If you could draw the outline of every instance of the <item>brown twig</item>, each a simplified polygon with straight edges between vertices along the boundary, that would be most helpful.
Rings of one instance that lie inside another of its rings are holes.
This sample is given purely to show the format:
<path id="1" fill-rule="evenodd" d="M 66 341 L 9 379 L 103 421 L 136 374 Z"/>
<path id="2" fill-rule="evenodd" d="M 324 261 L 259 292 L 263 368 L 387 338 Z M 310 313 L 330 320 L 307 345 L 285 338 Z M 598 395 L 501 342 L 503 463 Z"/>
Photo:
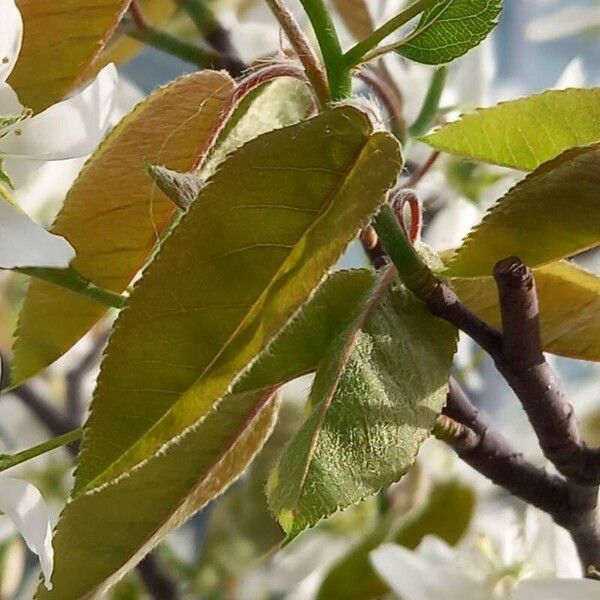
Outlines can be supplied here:
<path id="1" fill-rule="evenodd" d="M 581 439 L 573 408 L 567 400 L 555 375 L 544 356 L 540 338 L 539 309 L 533 273 L 518 258 L 512 257 L 499 262 L 494 271 L 499 293 L 503 332 L 503 353 L 494 357 L 496 365 L 518 397 L 535 431 L 544 454 L 564 476 L 576 483 L 587 485 L 598 485 L 600 481 L 600 469 L 589 468 L 597 461 L 597 451 L 588 449 Z"/>
<path id="2" fill-rule="evenodd" d="M 503 487 L 526 502 L 554 516 L 568 511 L 571 506 L 569 491 L 563 479 L 535 466 L 514 450 L 508 441 L 498 432 L 494 430 L 483 416 L 472 404 L 455 380 L 451 379 L 446 407 L 436 426 L 436 435 L 448 443 L 463 460 L 494 483 Z"/>
<path id="3" fill-rule="evenodd" d="M 489 423 L 472 404 L 455 381 L 451 379 L 447 404 L 434 429 L 436 436 L 449 444 L 464 461 L 495 484 L 502 486 L 515 496 L 549 514 L 557 524 L 565 528 L 570 534 L 576 546 L 586 577 L 600 579 L 600 524 L 597 513 L 598 488 L 594 486 L 582 486 L 534 466 L 519 453 L 515 452 L 508 441 L 491 427 Z"/>

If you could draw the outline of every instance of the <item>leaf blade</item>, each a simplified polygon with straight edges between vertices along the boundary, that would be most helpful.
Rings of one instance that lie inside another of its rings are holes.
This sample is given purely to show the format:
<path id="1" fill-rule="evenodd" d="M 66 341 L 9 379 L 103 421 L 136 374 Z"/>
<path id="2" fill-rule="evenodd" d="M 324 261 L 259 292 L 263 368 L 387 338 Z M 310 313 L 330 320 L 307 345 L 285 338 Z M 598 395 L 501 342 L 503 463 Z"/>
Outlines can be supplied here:
<path id="1" fill-rule="evenodd" d="M 155 186 L 146 172 L 146 161 L 163 163 L 172 169 L 184 171 L 192 168 L 199 147 L 211 130 L 212 125 L 233 87 L 233 81 L 226 75 L 207 71 L 184 77 L 157 91 L 145 100 L 116 127 L 88 162 L 73 185 L 51 231 L 69 240 L 78 252 L 72 266 L 94 284 L 120 293 L 125 289 L 149 252 L 162 225 L 173 212 L 173 205 Z M 20 317 L 15 344 L 12 377 L 14 385 L 20 383 L 57 359 L 80 338 L 106 311 L 105 307 L 69 291 L 44 282 L 34 281 L 30 286 Z"/>
<path id="2" fill-rule="evenodd" d="M 432 317 L 421 304 L 406 291 L 396 290 L 386 294 L 361 330 L 352 333 L 356 340 L 354 351 L 350 349 L 347 332 L 317 372 L 310 403 L 313 410 L 298 433 L 285 449 L 276 469 L 272 472 L 267 489 L 270 508 L 290 538 L 338 510 L 355 503 L 400 478 L 412 464 L 421 443 L 429 434 L 446 398 L 448 376 L 455 348 L 455 332 L 453 328 Z"/>
<path id="3" fill-rule="evenodd" d="M 18 61 L 8 81 L 17 93 L 22 103 L 38 112 L 60 100 L 77 85 L 84 82 L 79 79 L 88 65 L 100 51 L 115 28 L 128 5 L 127 0 L 106 0 L 102 2 L 95 0 L 56 0 L 50 3 L 43 0 L 16 0 L 24 21 L 23 44 Z"/>
<path id="4" fill-rule="evenodd" d="M 537 292 L 540 305 L 540 322 L 542 343 L 545 351 L 570 358 L 600 362 L 600 323 L 598 317 L 600 310 L 600 278 L 569 262 L 556 262 L 534 270 Z M 457 279 L 452 280 L 452 285 L 463 302 L 484 320 L 497 327 L 501 324 L 496 286 L 491 278 Z"/>
<path id="5" fill-rule="evenodd" d="M 569 149 L 557 158 L 545 163 L 508 191 L 506 195 L 489 209 L 482 222 L 471 231 L 448 264 L 446 274 L 452 277 L 476 277 L 491 276 L 495 263 L 509 256 L 518 256 L 532 269 L 600 245 L 600 203 L 597 192 L 597 169 L 600 162 L 600 143 L 591 146 Z"/>
<path id="6" fill-rule="evenodd" d="M 398 53 L 414 61 L 433 65 L 447 63 L 464 54 L 483 41 L 496 25 L 502 8 L 502 0 L 446 0 L 436 4 L 423 12 L 418 24 L 413 32 L 395 48 Z"/>
<path id="7" fill-rule="evenodd" d="M 76 491 L 106 482 L 140 463 L 202 417 L 227 391 L 249 363 L 259 355 L 315 288 L 363 223 L 379 205 L 397 173 L 401 160 L 397 143 L 389 134 L 375 132 L 368 118 L 358 109 L 342 106 L 301 124 L 270 132 L 243 146 L 223 164 L 165 243 L 131 295 L 128 308 L 121 313 L 103 365 L 89 423 L 89 430 L 76 479 Z M 119 424 L 123 396 L 127 396 L 130 420 Z M 157 369 L 156 364 L 166 364 L 169 369 Z M 355 202 L 359 190 L 363 200 Z M 184 251 L 193 246 L 195 254 Z"/>
<path id="8" fill-rule="evenodd" d="M 600 88 L 584 89 L 551 90 L 524 98 L 501 103 L 491 108 L 478 109 L 476 113 L 463 115 L 460 119 L 444 126 L 423 138 L 424 142 L 441 151 L 521 170 L 531 170 L 556 157 L 571 147 L 592 144 L 600 139 Z"/>

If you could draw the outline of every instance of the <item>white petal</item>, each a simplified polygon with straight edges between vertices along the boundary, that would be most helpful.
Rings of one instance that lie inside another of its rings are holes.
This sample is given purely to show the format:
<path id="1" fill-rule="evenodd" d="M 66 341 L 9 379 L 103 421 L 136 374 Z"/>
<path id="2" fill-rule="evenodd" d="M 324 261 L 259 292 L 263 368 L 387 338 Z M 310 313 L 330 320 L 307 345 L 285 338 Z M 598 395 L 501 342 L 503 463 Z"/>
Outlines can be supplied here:
<path id="1" fill-rule="evenodd" d="M 21 210 L 0 197 L 0 268 L 9 269 L 19 267 L 42 267 L 65 268 L 74 257 L 75 253 L 72 247 L 64 238 L 51 234 L 33 221 Z"/>
<path id="2" fill-rule="evenodd" d="M 463 600 L 467 598 L 471 600 L 489 600 L 490 590 L 480 582 L 463 575 L 458 568 L 439 565 L 429 557 L 424 556 L 400 546 L 389 544 L 385 544 L 370 553 L 370 559 L 376 571 L 389 586 L 393 592 L 397 594 L 404 600 Z"/>
<path id="3" fill-rule="evenodd" d="M 113 104 L 113 97 L 118 75 L 115 66 L 111 64 L 100 71 L 95 81 L 79 93 L 50 107 L 41 113 L 23 122 L 0 140 L 0 154 L 22 158 L 32 158 L 46 160 L 59 160 L 87 155 L 93 151 L 104 136 L 109 125 Z"/>
<path id="4" fill-rule="evenodd" d="M 0 83 L 4 83 L 12 71 L 16 62 L 21 48 L 23 29 L 23 25 L 21 15 L 14 1 L 15 0 L 0 0 Z"/>
<path id="5" fill-rule="evenodd" d="M 600 8 L 596 7 L 589 7 L 580 6 L 566 8 L 545 16 L 530 21 L 526 29 L 526 36 L 529 40 L 540 42 L 553 40 L 572 36 L 587 30 L 600 26 Z"/>
<path id="6" fill-rule="evenodd" d="M 555 89 L 578 88 L 585 87 L 585 79 L 586 79 L 582 60 L 579 56 L 570 61 L 562 73 L 555 86 Z"/>
<path id="7" fill-rule="evenodd" d="M 519 583 L 511 596 L 511 600 L 596 600 L 600 597 L 600 582 L 586 579 L 552 579 L 550 580 L 525 580 Z"/>
<path id="8" fill-rule="evenodd" d="M 38 555 L 47 588 L 51 588 L 50 579 L 53 567 L 52 529 L 49 521 L 48 510 L 40 493 L 37 488 L 28 482 L 4 477 L 0 479 L 0 510 L 12 521 L 30 549 Z"/>
<path id="9" fill-rule="evenodd" d="M 0 83 L 0 117 L 5 116 L 13 116 L 20 115 L 24 108 L 19 101 L 17 95 L 8 83 Z"/>

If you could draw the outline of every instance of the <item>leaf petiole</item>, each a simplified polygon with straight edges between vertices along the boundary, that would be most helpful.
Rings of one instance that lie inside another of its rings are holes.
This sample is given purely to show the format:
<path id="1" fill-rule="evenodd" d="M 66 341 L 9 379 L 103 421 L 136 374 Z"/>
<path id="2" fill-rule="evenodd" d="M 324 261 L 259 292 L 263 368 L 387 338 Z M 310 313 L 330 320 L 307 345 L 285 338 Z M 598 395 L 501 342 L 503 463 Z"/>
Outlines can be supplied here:
<path id="1" fill-rule="evenodd" d="M 4 471 L 25 462 L 61 447 L 72 443 L 82 438 L 83 434 L 83 428 L 76 428 L 64 434 L 51 439 L 32 447 L 12 455 L 0 454 L 0 472 Z"/>
<path id="2" fill-rule="evenodd" d="M 382 25 L 366 38 L 357 44 L 348 51 L 343 56 L 344 63 L 347 68 L 351 68 L 359 64 L 365 55 L 382 41 L 401 27 L 426 10 L 443 0 L 416 0 L 397 15 Z"/>

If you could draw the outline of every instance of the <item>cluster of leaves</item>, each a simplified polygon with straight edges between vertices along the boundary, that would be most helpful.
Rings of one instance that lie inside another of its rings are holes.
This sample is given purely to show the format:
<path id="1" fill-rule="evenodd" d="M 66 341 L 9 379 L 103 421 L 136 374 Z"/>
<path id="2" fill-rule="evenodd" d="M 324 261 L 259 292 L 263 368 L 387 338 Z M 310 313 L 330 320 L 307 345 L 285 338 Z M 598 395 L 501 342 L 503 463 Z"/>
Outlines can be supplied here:
<path id="1" fill-rule="evenodd" d="M 278 388 L 300 375 L 316 372 L 303 424 L 278 456 L 267 486 L 269 507 L 290 539 L 320 520 L 389 486 L 409 469 L 444 406 L 457 331 L 435 317 L 396 279 L 394 269 L 332 271 L 347 246 L 378 211 L 401 171 L 403 159 L 398 141 L 360 108 L 349 104 L 327 108 L 311 119 L 312 95 L 306 84 L 290 78 L 263 82 L 235 107 L 230 105 L 241 85 L 222 72 L 204 71 L 178 79 L 153 93 L 123 119 L 86 164 L 68 194 L 52 231 L 68 239 L 78 253 L 71 267 L 93 284 L 121 294 L 144 267 L 115 323 L 101 369 L 77 469 L 74 490 L 57 529 L 54 589 L 39 591 L 38 598 L 80 599 L 103 591 L 171 531 L 222 492 L 245 471 L 270 436 L 279 412 Z M 563 259 L 600 244 L 600 205 L 595 171 L 600 161 L 600 99 L 596 90 L 567 90 L 514 101 L 467 116 L 423 138 L 432 147 L 467 158 L 533 171 L 500 200 L 442 269 L 469 307 L 494 323 L 499 313 L 490 272 L 497 260 L 516 254 L 535 270 L 541 300 L 543 341 L 548 352 L 600 361 L 598 318 L 600 280 Z M 91 2 L 68 15 L 45 2 L 22 2 L 28 36 L 13 83 L 30 106 L 40 111 L 107 59 L 95 54 L 121 17 L 127 2 L 114 0 L 98 8 Z M 105 305 L 46 281 L 33 280 L 21 312 L 14 349 L 13 384 L 19 384 L 59 358 L 106 313 Z M 424 11 L 414 31 L 390 48 L 413 60 L 429 64 L 447 63 L 479 43 L 494 27 L 502 4 L 497 0 L 441 0 Z M 382 583 L 361 576 L 360 584 L 373 587 L 362 595 L 342 594 L 343 583 L 368 570 L 367 551 L 387 538 L 412 546 L 427 532 L 440 533 L 427 507 L 406 525 L 383 524 L 330 574 L 321 597 L 376 597 Z M 184 215 L 148 174 L 148 163 L 182 173 L 197 171 L 206 181 Z M 376 30 L 362 3 L 335 3 L 350 30 L 364 38 Z M 431 497 L 446 507 L 469 504 L 468 492 L 453 485 Z M 458 539 L 470 511 L 448 521 L 456 530 L 440 532 L 450 542 Z M 81 30 L 84 19 L 89 36 L 65 36 L 65 29 Z M 51 45 L 63 54 L 41 67 Z"/>

